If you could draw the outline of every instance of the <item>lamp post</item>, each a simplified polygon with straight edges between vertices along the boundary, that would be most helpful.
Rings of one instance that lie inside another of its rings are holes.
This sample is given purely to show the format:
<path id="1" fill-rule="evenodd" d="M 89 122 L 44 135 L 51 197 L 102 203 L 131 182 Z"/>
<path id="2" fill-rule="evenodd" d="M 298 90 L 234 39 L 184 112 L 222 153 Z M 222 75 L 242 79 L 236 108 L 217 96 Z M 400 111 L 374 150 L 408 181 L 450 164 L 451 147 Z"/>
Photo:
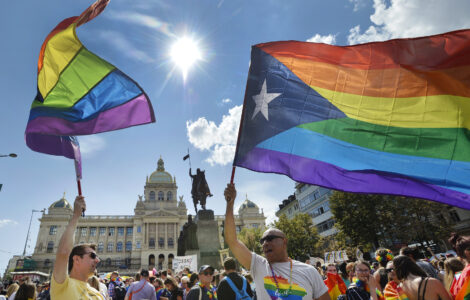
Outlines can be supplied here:
<path id="1" fill-rule="evenodd" d="M 16 158 L 17 156 L 17 154 L 13 153 L 9 153 L 11 154 L 4 154 L 0 155 L 0 157 L 9 157 Z"/>
<path id="2" fill-rule="evenodd" d="M 34 212 L 40 212 L 44 213 L 45 211 L 45 209 L 41 210 L 38 210 L 32 209 L 32 213 L 30 219 L 27 235 L 26 239 L 23 253 L 23 257 L 25 256 L 30 232 L 31 225 Z"/>

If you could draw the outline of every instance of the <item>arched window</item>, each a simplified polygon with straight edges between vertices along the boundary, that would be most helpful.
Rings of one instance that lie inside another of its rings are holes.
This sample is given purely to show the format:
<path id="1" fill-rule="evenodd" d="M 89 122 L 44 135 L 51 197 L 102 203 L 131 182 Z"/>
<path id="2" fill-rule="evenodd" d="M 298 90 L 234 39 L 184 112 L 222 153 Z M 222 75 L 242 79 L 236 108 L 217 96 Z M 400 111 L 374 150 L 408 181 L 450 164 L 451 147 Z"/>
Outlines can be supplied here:
<path id="1" fill-rule="evenodd" d="M 98 245 L 98 249 L 97 249 L 99 253 L 102 253 L 104 250 L 104 244 L 103 242 L 99 242 Z"/>
<path id="2" fill-rule="evenodd" d="M 173 248 L 174 247 L 174 243 L 173 238 L 168 238 L 168 246 L 169 248 Z"/>
<path id="3" fill-rule="evenodd" d="M 53 251 L 54 246 L 54 242 L 53 241 L 49 241 L 51 242 L 48 242 L 47 247 L 47 253 L 52 253 Z"/>
<path id="4" fill-rule="evenodd" d="M 149 193 L 149 197 L 150 199 L 148 200 L 152 201 L 155 201 L 155 193 L 156 192 L 152 191 Z"/>
<path id="5" fill-rule="evenodd" d="M 125 251 L 128 252 L 132 251 L 132 243 L 131 241 L 127 241 L 126 244 Z"/>
<path id="6" fill-rule="evenodd" d="M 116 251 L 118 252 L 122 252 L 123 243 L 122 242 L 118 242 L 117 244 Z"/>
<path id="7" fill-rule="evenodd" d="M 158 200 L 160 201 L 164 201 L 164 192 L 160 191 L 158 193 Z"/>
<path id="8" fill-rule="evenodd" d="M 155 264 L 155 257 L 152 253 L 150 256 L 149 254 L 149 264 L 150 266 L 154 266 Z"/>
<path id="9" fill-rule="evenodd" d="M 169 191 L 167 193 L 167 201 L 171 201 L 173 197 L 172 198 L 172 193 L 173 192 Z"/>
<path id="10" fill-rule="evenodd" d="M 173 268 L 172 263 L 172 259 L 173 261 L 174 256 L 173 254 L 169 254 L 168 257 L 168 268 L 171 269 Z"/>
<path id="11" fill-rule="evenodd" d="M 44 262 L 44 267 L 46 268 L 50 267 L 51 261 L 48 259 L 47 258 Z"/>

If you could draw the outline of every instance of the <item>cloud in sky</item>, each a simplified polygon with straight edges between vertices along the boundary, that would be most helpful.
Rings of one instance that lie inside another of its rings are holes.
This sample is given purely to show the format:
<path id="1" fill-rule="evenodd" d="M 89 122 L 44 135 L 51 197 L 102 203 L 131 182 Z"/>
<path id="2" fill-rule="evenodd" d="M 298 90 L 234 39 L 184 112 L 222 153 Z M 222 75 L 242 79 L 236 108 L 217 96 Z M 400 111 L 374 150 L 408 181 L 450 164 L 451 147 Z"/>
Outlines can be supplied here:
<path id="1" fill-rule="evenodd" d="M 130 58 L 146 63 L 150 63 L 156 61 L 146 53 L 136 48 L 132 43 L 127 40 L 125 36 L 120 33 L 116 31 L 107 30 L 105 31 L 99 31 L 99 38 L 104 40 L 115 48 L 119 51 L 124 55 Z"/>
<path id="2" fill-rule="evenodd" d="M 106 143 L 105 139 L 97 135 L 89 135 L 85 136 L 78 137 L 79 141 L 81 154 L 84 156 L 91 156 L 95 153 L 99 151 L 100 151 L 106 147 Z"/>
<path id="3" fill-rule="evenodd" d="M 168 36 L 173 36 L 171 29 L 171 24 L 167 22 L 162 21 L 156 17 L 136 12 L 128 12 L 124 14 L 121 12 L 111 10 L 105 15 L 111 19 L 128 23 L 145 27 L 156 30 Z"/>
<path id="4" fill-rule="evenodd" d="M 405 38 L 437 34 L 449 31 L 466 28 L 470 27 L 470 19 L 467 14 L 470 10 L 470 1 L 466 0 L 450 0 L 446 1 L 436 0 L 374 0 L 373 5 L 375 12 L 369 17 L 373 24 L 362 33 L 359 25 L 351 28 L 348 37 L 349 44 L 355 44 L 373 41 L 381 41 L 396 38 Z"/>
<path id="5" fill-rule="evenodd" d="M 334 45 L 336 42 L 336 35 L 331 34 L 323 36 L 319 34 L 317 34 L 307 40 L 307 42 L 323 43 L 328 44 Z"/>
<path id="6" fill-rule="evenodd" d="M 350 3 L 353 4 L 353 11 L 355 11 L 355 12 L 362 8 L 366 6 L 365 0 L 349 0 Z"/>
<path id="7" fill-rule="evenodd" d="M 187 131 L 187 135 L 191 144 L 198 149 L 204 151 L 209 151 L 210 155 L 206 160 L 212 166 L 216 164 L 225 165 L 233 161 L 238 133 L 239 125 L 242 109 L 242 105 L 238 105 L 230 109 L 228 115 L 224 115 L 220 124 L 216 125 L 213 121 L 208 121 L 205 117 L 201 117 L 195 121 L 190 120 L 186 122 Z"/>
<path id="8" fill-rule="evenodd" d="M 18 224 L 17 222 L 9 219 L 0 219 L 0 228 L 1 228 L 8 225 L 14 225 Z"/>

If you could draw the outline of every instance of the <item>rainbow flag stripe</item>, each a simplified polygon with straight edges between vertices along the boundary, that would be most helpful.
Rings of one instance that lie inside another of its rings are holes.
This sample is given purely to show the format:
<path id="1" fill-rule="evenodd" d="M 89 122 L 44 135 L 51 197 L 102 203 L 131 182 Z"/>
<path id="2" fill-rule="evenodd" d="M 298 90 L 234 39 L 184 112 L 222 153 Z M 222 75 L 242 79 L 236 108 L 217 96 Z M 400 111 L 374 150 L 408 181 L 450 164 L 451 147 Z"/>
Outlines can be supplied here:
<path id="1" fill-rule="evenodd" d="M 266 43 L 253 46 L 244 104 L 241 129 L 233 164 L 256 171 L 284 174 L 297 181 L 350 192 L 390 194 L 422 198 L 470 209 L 470 128 L 470 30 L 462 30 L 433 36 L 409 39 L 400 39 L 343 47 L 323 44 L 291 41 Z"/>
<path id="2" fill-rule="evenodd" d="M 466 280 L 465 281 L 462 287 L 455 297 L 455 300 L 470 300 L 470 278 L 468 277 L 464 279 Z"/>
<path id="3" fill-rule="evenodd" d="M 68 140 L 67 136 L 84 135 L 115 130 L 148 123 L 156 121 L 150 100 L 137 83 L 114 66 L 86 49 L 76 35 L 76 28 L 92 19 L 101 13 L 110 0 L 98 0 L 79 16 L 68 18 L 59 23 L 46 38 L 41 48 L 38 62 L 37 95 L 32 104 L 25 135 L 27 144 L 32 150 L 49 154 L 62 155 L 71 158 L 67 151 L 62 151 L 58 145 L 66 145 Z"/>
<path id="4" fill-rule="evenodd" d="M 278 299 L 276 292 L 276 281 L 277 281 L 279 287 L 280 294 L 289 293 L 281 298 L 283 299 L 288 300 L 301 300 L 303 296 L 307 295 L 306 290 L 295 283 L 292 283 L 292 287 L 289 292 L 290 285 L 287 279 L 276 275 L 276 280 L 271 276 L 265 276 L 264 279 L 264 286 L 269 296 L 274 300 Z"/>

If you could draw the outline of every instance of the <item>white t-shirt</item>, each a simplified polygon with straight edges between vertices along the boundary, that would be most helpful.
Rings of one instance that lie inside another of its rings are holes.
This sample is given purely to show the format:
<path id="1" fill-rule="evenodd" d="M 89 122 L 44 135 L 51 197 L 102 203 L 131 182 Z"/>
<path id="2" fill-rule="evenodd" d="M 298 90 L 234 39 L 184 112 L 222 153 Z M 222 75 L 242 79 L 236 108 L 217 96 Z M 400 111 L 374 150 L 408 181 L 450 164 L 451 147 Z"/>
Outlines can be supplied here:
<path id="1" fill-rule="evenodd" d="M 274 280 L 268 261 L 262 256 L 252 253 L 251 267 L 251 271 L 256 287 L 256 292 L 258 300 L 270 300 L 275 299 L 277 293 L 278 299 L 289 300 L 309 300 L 318 298 L 329 290 L 324 283 L 322 278 L 316 269 L 312 266 L 293 260 L 292 277 L 290 282 L 290 262 L 274 263 L 272 265 L 273 270 L 276 280 Z M 290 285 L 293 287 L 289 290 Z"/>

